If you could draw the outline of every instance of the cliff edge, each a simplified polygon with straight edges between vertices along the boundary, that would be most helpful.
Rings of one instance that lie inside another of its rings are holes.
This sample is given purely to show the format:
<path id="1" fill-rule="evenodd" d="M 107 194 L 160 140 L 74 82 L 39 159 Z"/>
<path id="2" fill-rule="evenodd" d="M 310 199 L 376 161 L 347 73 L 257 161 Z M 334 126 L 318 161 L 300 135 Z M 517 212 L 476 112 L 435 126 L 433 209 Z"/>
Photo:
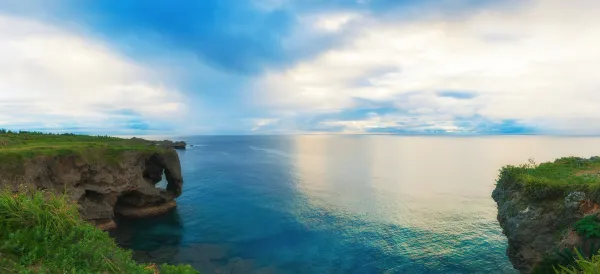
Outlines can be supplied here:
<path id="1" fill-rule="evenodd" d="M 532 160 L 527 164 L 516 166 L 506 166 L 502 168 L 492 197 L 497 202 L 498 212 L 497 218 L 508 241 L 507 255 L 514 267 L 522 273 L 553 273 L 560 265 L 569 267 L 573 265 L 575 256 L 574 249 L 578 249 L 585 256 L 597 253 L 598 235 L 589 232 L 595 230 L 600 233 L 600 223 L 597 218 L 600 211 L 600 157 L 593 157 L 589 159 L 569 157 L 537 165 Z"/>
<path id="2" fill-rule="evenodd" d="M 35 190 L 47 190 L 67 194 L 70 199 L 78 202 L 80 214 L 85 219 L 106 230 L 115 227 L 114 218 L 115 214 L 131 217 L 142 217 L 161 214 L 176 206 L 175 198 L 181 195 L 183 181 L 178 153 L 169 145 L 162 145 L 155 142 L 138 139 L 123 139 L 111 137 L 89 136 L 68 134 L 58 135 L 27 132 L 13 133 L 0 131 L 0 187 L 14 191 Z M 168 182 L 165 190 L 155 186 L 164 178 Z"/>

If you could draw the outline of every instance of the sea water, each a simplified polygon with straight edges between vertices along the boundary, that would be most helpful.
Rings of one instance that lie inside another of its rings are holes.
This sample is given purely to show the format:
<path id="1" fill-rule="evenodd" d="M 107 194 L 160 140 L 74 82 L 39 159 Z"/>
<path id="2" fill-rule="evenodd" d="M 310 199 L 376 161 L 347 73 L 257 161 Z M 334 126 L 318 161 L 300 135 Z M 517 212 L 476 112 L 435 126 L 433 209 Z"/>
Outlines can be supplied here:
<path id="1" fill-rule="evenodd" d="M 600 138 L 542 137 L 536 136 L 482 137 L 452 137 L 311 135 L 307 136 L 205 136 L 180 138 L 192 145 L 186 151 L 179 151 L 185 183 L 175 211 L 161 217 L 139 220 L 118 220 L 119 230 L 114 234 L 121 245 L 134 250 L 135 258 L 140 261 L 190 264 L 203 273 L 515 273 L 505 253 L 507 242 L 496 219 L 496 205 L 491 196 L 499 170 L 503 165 L 525 163 L 530 157 L 539 163 L 564 156 L 588 157 L 600 154 Z"/>

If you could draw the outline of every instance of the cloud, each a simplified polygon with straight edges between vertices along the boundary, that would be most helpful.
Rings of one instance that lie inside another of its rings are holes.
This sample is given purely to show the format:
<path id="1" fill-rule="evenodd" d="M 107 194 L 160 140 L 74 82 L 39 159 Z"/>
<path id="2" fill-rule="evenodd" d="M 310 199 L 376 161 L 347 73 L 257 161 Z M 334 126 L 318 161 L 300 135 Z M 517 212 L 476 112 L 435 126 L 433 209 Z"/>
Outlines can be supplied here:
<path id="1" fill-rule="evenodd" d="M 193 125 L 185 125 L 186 133 L 236 134 L 241 133 L 336 132 L 357 133 L 373 132 L 396 133 L 553 133 L 600 134 L 599 92 L 600 42 L 600 2 L 587 0 L 566 2 L 557 0 L 503 1 L 444 0 L 440 1 L 338 0 L 262 0 L 236 1 L 236 5 L 225 5 L 220 1 L 119 1 L 29 0 L 16 2 L 0 1 L 0 10 L 14 15 L 2 15 L 0 34 L 0 126 L 104 131 L 114 129 L 135 131 L 172 130 L 170 124 L 184 115 L 193 114 Z"/>
<path id="2" fill-rule="evenodd" d="M 252 131 L 256 131 L 262 128 L 263 127 L 271 125 L 279 121 L 277 120 L 279 119 L 252 119 L 251 122 L 253 124 Z"/>
<path id="3" fill-rule="evenodd" d="M 33 20 L 0 14 L 0 114 L 0 127 L 23 129 L 88 131 L 135 132 L 147 130 L 168 128 L 170 123 L 183 115 L 185 111 L 184 99 L 176 89 L 161 82 L 161 78 L 156 71 L 133 62 L 115 52 L 102 42 L 71 31 Z"/>
<path id="4" fill-rule="evenodd" d="M 85 25 L 96 32 L 101 33 L 126 50 L 131 42 L 139 39 L 164 48 L 169 48 L 175 51 L 192 51 L 200 61 L 219 69 L 238 74 L 249 75 L 257 74 L 267 66 L 282 66 L 293 60 L 297 56 L 289 55 L 279 42 L 287 33 L 295 21 L 295 16 L 286 10 L 284 1 L 270 0 L 242 1 L 231 2 L 215 0 L 191 1 L 179 1 L 161 0 L 147 1 L 125 0 L 86 1 L 70 0 L 57 0 L 57 13 L 73 21 Z M 134 56 L 140 48 L 128 52 Z"/>
<path id="5" fill-rule="evenodd" d="M 27 0 L 23 1 L 0 1 L 0 9 L 32 17 L 48 19 L 61 24 L 77 24 L 101 35 L 130 56 L 153 55 L 157 47 L 180 51 L 193 52 L 201 62 L 220 70 L 242 75 L 258 75 L 266 69 L 280 69 L 289 67 L 299 60 L 312 57 L 324 50 L 343 44 L 346 38 L 340 35 L 339 30 L 346 26 L 362 13 L 393 11 L 397 15 L 405 15 L 402 9 L 419 10 L 411 6 L 421 7 L 436 1 L 427 0 L 423 2 L 407 0 L 398 1 L 380 0 L 369 1 L 323 0 L 244 0 L 230 2 L 217 0 L 192 1 L 186 0 L 159 0 L 147 1 L 125 0 L 82 1 L 76 0 Z"/>
<path id="6" fill-rule="evenodd" d="M 311 116 L 317 113 L 342 113 L 346 110 L 362 107 L 360 102 L 365 100 L 393 105 L 398 113 L 347 120 L 341 115 L 335 120 L 322 121 L 324 125 L 339 127 L 343 130 L 376 128 L 410 129 L 419 127 L 405 124 L 407 119 L 421 120 L 418 124 L 427 124 L 426 128 L 447 131 L 462 130 L 511 132 L 510 125 L 518 132 L 600 134 L 600 79 L 597 74 L 600 69 L 600 19 L 597 15 L 600 11 L 600 2 L 591 0 L 565 1 L 555 0 L 516 1 L 508 5 L 477 9 L 457 15 L 433 11 L 421 18 L 397 19 L 365 13 L 350 23 L 338 25 L 337 32 L 352 31 L 352 37 L 342 46 L 333 48 L 284 70 L 271 70 L 255 83 L 256 96 L 266 99 L 260 104 L 274 113 L 292 112 L 299 116 Z M 331 22 L 337 22 L 338 14 L 331 14 Z"/>

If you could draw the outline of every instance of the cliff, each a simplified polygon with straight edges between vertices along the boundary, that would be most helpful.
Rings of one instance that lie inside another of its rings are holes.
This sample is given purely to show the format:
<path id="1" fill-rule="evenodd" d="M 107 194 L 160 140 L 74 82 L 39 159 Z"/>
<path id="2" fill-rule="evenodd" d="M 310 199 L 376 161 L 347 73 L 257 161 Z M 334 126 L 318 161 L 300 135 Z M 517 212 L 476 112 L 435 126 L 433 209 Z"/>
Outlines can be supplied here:
<path id="1" fill-rule="evenodd" d="M 507 254 L 514 267 L 522 273 L 554 273 L 554 269 L 561 266 L 572 267 L 575 263 L 576 254 L 572 251 L 577 248 L 585 258 L 597 253 L 598 239 L 600 235 L 600 223 L 597 216 L 600 211 L 600 175 L 600 158 L 594 157 L 588 159 L 569 157 L 538 165 L 533 162 L 519 166 L 506 166 L 502 168 L 492 197 L 496 201 L 498 208 L 497 218 L 508 241 Z"/>
<path id="2" fill-rule="evenodd" d="M 15 191 L 27 189 L 34 190 L 48 190 L 59 193 L 66 193 L 71 200 L 78 202 L 80 215 L 105 230 L 114 227 L 113 217 L 117 214 L 133 217 L 141 217 L 163 213 L 176 206 L 174 199 L 181 194 L 183 181 L 178 153 L 170 146 L 140 139 L 125 139 L 76 135 L 53 135 L 27 132 L 21 133 L 0 133 L 0 187 Z M 166 189 L 160 189 L 155 186 L 164 176 L 168 183 Z"/>

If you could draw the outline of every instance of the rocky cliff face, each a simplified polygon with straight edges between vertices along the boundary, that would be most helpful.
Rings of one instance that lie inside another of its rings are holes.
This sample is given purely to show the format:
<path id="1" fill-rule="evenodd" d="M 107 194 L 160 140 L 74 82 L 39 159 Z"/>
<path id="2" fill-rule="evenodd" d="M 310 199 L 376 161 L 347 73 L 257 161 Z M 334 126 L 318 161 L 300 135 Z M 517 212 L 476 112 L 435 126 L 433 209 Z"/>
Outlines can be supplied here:
<path id="1" fill-rule="evenodd" d="M 585 215 L 598 214 L 600 206 L 583 192 L 573 191 L 552 199 L 533 199 L 525 194 L 522 185 L 510 182 L 499 182 L 492 195 L 498 206 L 498 213 L 497 218 L 508 240 L 507 254 L 514 267 L 522 273 L 529 273 L 540 265 L 543 259 L 548 257 L 565 248 L 571 249 L 582 246 L 586 240 L 579 236 L 572 228 L 573 224 Z"/>
<path id="2" fill-rule="evenodd" d="M 54 156 L 38 156 L 27 160 L 15 170 L 0 169 L 0 186 L 14 188 L 44 189 L 68 193 L 71 199 L 77 201 L 80 206 L 80 212 L 84 218 L 93 222 L 102 228 L 108 229 L 114 225 L 113 219 L 116 213 L 133 217 L 140 217 L 163 213 L 175 206 L 174 198 L 178 197 L 181 193 L 183 181 L 179 159 L 177 152 L 171 148 L 153 151 L 129 151 L 123 152 L 115 163 L 105 163 L 86 160 L 82 157 L 76 155 Z M 163 178 L 163 173 L 168 183 L 166 189 L 160 189 L 154 186 Z"/>

